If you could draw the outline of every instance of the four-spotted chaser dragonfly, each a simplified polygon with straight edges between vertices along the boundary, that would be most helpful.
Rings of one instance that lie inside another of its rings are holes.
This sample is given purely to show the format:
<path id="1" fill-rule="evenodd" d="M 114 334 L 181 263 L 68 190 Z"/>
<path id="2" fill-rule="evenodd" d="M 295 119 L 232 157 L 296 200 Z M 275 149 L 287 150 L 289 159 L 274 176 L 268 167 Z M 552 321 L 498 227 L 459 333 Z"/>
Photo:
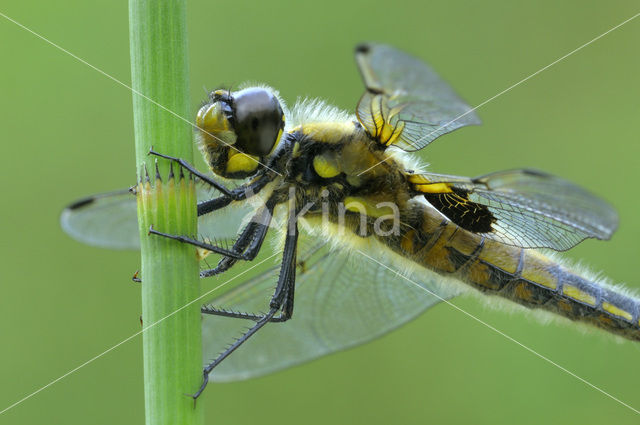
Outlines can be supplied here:
<path id="1" fill-rule="evenodd" d="M 300 100 L 289 110 L 276 91 L 268 87 L 248 87 L 236 91 L 214 90 L 196 115 L 196 137 L 201 151 L 215 176 L 204 175 L 182 160 L 151 152 L 188 170 L 216 195 L 203 195 L 198 205 L 199 231 L 217 239 L 234 238 L 233 246 L 224 248 L 204 240 L 152 230 L 152 237 L 170 237 L 222 255 L 216 267 L 201 271 L 202 278 L 230 270 L 238 261 L 254 261 L 269 234 L 282 253 L 277 266 L 242 283 L 202 307 L 205 357 L 214 359 L 204 370 L 203 389 L 208 379 L 227 381 L 258 376 L 366 342 L 402 325 L 440 301 L 466 291 L 500 296 L 520 305 L 591 324 L 630 339 L 640 340 L 640 302 L 605 284 L 569 269 L 534 249 L 567 250 L 586 238 L 608 239 L 617 227 L 617 214 L 608 204 L 569 182 L 538 171 L 524 170 L 505 171 L 470 178 L 424 172 L 408 152 L 422 149 L 439 136 L 464 126 L 479 124 L 477 116 L 428 65 L 390 46 L 362 43 L 354 54 L 366 88 L 353 116 L 318 100 Z M 92 245 L 129 249 L 139 245 L 134 197 L 125 191 L 91 197 L 69 206 L 62 215 L 62 227 L 74 237 Z M 232 324 L 255 322 L 244 334 Z M 230 180 L 244 180 L 241 185 L 229 189 Z M 412 284 L 400 277 L 400 273 L 411 276 Z M 222 344 L 239 336 L 228 348 Z"/>

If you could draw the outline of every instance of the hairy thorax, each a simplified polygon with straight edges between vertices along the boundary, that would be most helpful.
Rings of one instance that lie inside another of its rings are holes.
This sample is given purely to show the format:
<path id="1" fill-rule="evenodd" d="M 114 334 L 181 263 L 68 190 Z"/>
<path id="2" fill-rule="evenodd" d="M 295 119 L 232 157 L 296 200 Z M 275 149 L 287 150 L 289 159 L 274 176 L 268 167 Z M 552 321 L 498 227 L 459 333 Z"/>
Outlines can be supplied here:
<path id="1" fill-rule="evenodd" d="M 373 143 L 357 122 L 346 121 L 305 124 L 294 128 L 288 135 L 291 144 L 287 155 L 283 182 L 289 191 L 288 198 L 294 198 L 297 210 L 308 219 L 321 219 L 361 236 L 367 236 L 380 233 L 399 232 L 403 221 L 410 213 L 410 187 L 407 181 L 404 168 L 399 162 Z"/>

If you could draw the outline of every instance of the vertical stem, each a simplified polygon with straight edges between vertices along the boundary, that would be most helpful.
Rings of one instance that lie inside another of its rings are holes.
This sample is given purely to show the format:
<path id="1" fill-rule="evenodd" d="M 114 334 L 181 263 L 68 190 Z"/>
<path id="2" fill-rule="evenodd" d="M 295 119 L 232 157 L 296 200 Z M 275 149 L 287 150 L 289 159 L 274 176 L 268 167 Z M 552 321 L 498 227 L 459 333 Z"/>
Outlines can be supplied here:
<path id="1" fill-rule="evenodd" d="M 136 157 L 138 176 L 138 215 L 141 239 L 141 261 L 143 325 L 147 329 L 143 335 L 145 407 L 147 425 L 179 424 L 183 425 L 202 424 L 204 419 L 201 403 L 195 407 L 192 399 L 184 394 L 196 392 L 201 382 L 202 368 L 200 310 L 198 303 L 183 307 L 200 295 L 197 263 L 194 247 L 148 234 L 150 224 L 158 230 L 174 234 L 195 235 L 197 230 L 196 197 L 193 181 L 174 168 L 175 176 L 169 172 L 170 163 L 146 155 L 152 146 L 158 152 L 193 161 L 191 126 L 142 96 L 133 93 Z M 184 0 L 129 0 L 132 83 L 134 90 L 181 116 L 190 120 L 187 49 Z M 146 178 L 145 169 L 151 178 Z"/>

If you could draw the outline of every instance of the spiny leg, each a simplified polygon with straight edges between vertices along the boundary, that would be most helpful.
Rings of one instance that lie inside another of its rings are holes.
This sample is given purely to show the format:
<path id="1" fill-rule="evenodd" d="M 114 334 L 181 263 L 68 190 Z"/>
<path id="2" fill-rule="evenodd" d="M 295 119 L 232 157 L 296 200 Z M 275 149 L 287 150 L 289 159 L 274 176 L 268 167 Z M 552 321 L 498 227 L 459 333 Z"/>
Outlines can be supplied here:
<path id="1" fill-rule="evenodd" d="M 240 259 L 244 259 L 242 255 L 230 250 L 226 249 L 204 242 L 198 240 L 193 238 L 181 235 L 174 235 L 158 231 L 153 228 L 151 225 L 147 234 L 152 234 L 185 243 L 225 256 Z"/>
<path id="2" fill-rule="evenodd" d="M 285 294 L 281 308 L 282 311 L 280 315 L 272 317 L 269 322 L 275 323 L 284 322 L 290 319 L 293 313 L 293 306 L 295 287 L 297 260 L 297 248 L 294 252 L 294 258 L 290 265 L 289 275 L 288 278 L 290 282 L 286 288 Z M 232 318 L 236 318 L 248 320 L 259 321 L 263 319 L 268 315 L 264 314 L 260 314 L 232 311 L 208 305 L 201 306 L 201 313 L 206 314 Z M 277 297 L 277 290 L 273 297 Z"/>
<path id="3" fill-rule="evenodd" d="M 266 201 L 265 205 L 261 210 L 257 212 L 240 234 L 232 248 L 233 251 L 242 255 L 244 261 L 252 261 L 258 254 L 265 239 L 273 216 L 273 212 L 276 204 L 275 197 L 271 197 Z M 200 277 L 204 278 L 216 275 L 228 270 L 237 262 L 236 258 L 226 256 L 221 259 L 216 267 L 212 269 L 204 270 L 200 273 Z"/>
<path id="4" fill-rule="evenodd" d="M 253 182 L 254 187 L 252 193 L 247 189 L 251 189 L 252 184 L 246 185 L 245 187 L 241 186 L 235 189 L 230 189 L 208 176 L 202 173 L 189 163 L 183 159 L 159 153 L 151 149 L 148 154 L 156 156 L 175 162 L 201 180 L 223 193 L 223 197 L 230 198 L 229 203 L 233 200 L 241 200 L 246 199 L 248 193 L 254 194 L 265 186 L 272 178 L 263 172 L 258 179 Z M 228 203 L 217 207 L 219 208 L 228 205 Z M 217 202 L 213 202 L 213 207 L 217 206 Z M 203 213 L 214 211 L 212 210 L 206 211 Z"/>
<path id="5" fill-rule="evenodd" d="M 284 322 L 288 320 L 292 317 L 297 265 L 297 248 L 294 252 L 294 258 L 291 263 L 289 273 L 290 284 L 287 289 L 281 309 L 282 313 L 278 316 L 273 317 L 268 321 L 273 322 Z M 237 318 L 258 321 L 263 319 L 266 315 L 264 314 L 248 313 L 244 312 L 232 311 L 208 305 L 205 305 L 200 309 L 203 314 L 215 315 L 224 317 Z"/>
<path id="6" fill-rule="evenodd" d="M 249 313 L 245 312 L 232 311 L 219 308 L 207 305 L 201 308 L 201 313 L 206 314 L 219 316 L 224 317 L 242 319 L 255 321 L 259 321 L 266 317 L 266 314 Z M 287 321 L 291 317 L 287 317 L 283 314 L 273 317 L 268 321 L 275 323 Z"/>
<path id="7" fill-rule="evenodd" d="M 193 175 L 216 189 L 228 197 L 232 197 L 233 195 L 232 191 L 216 181 L 212 179 L 208 176 L 202 173 L 193 166 L 183 159 L 162 154 L 150 149 L 149 154 L 176 162 L 178 164 L 183 168 L 189 171 Z"/>
<path id="8" fill-rule="evenodd" d="M 151 149 L 149 154 L 161 157 L 175 162 L 203 181 L 225 194 L 224 195 L 198 204 L 198 217 L 225 207 L 235 200 L 243 200 L 258 193 L 273 178 L 264 173 L 262 173 L 249 183 L 230 190 L 209 177 L 201 173 L 194 167 L 182 159 L 158 153 Z M 266 234 L 269 222 L 264 226 L 255 223 L 258 213 L 247 228 L 245 233 L 249 243 L 253 240 L 257 242 L 248 255 L 243 256 L 242 251 L 246 248 L 229 250 L 182 235 L 173 235 L 158 231 L 150 227 L 149 233 L 165 237 L 193 245 L 224 256 L 228 258 L 252 260 L 257 254 Z M 203 277 L 209 276 L 218 273 L 210 273 Z M 273 206 L 269 212 L 273 213 Z"/>
<path id="9" fill-rule="evenodd" d="M 298 234 L 297 223 L 288 228 L 283 254 L 283 257 L 280 272 L 276 289 L 271 299 L 269 311 L 263 316 L 259 318 L 255 325 L 248 330 L 224 351 L 212 362 L 203 369 L 203 381 L 201 386 L 196 393 L 191 396 L 196 400 L 202 393 L 208 382 L 211 371 L 266 324 L 273 319 L 276 313 L 287 304 L 289 299 L 293 300 L 293 289 L 295 285 L 296 255 Z M 293 303 L 291 302 L 290 307 L 283 310 L 283 314 L 292 314 L 292 309 Z M 289 213 L 294 215 L 288 219 L 292 220 L 296 217 L 293 208 Z"/>
<path id="10" fill-rule="evenodd" d="M 236 260 L 242 260 L 249 261 L 253 260 L 259 251 L 266 236 L 275 205 L 275 198 L 271 197 L 262 209 L 257 212 L 243 231 L 231 250 L 219 247 L 187 236 L 170 234 L 158 231 L 151 226 L 149 230 L 149 233 L 192 245 L 224 256 Z M 206 277 L 220 273 L 215 268 L 201 273 L 201 277 Z M 225 267 L 223 271 L 231 267 L 236 261 Z"/>
<path id="11" fill-rule="evenodd" d="M 250 182 L 231 190 L 232 196 L 223 195 L 219 197 L 210 200 L 204 201 L 198 203 L 198 217 L 225 207 L 235 200 L 236 201 L 247 199 L 260 192 L 272 179 L 268 174 L 261 174 Z"/>

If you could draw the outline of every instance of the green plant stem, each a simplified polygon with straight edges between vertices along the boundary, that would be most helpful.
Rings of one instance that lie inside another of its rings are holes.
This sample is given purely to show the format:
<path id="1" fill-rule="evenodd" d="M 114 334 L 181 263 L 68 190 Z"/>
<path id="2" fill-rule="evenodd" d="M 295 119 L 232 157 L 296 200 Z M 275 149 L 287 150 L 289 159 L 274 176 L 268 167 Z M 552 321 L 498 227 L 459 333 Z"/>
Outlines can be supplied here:
<path id="1" fill-rule="evenodd" d="M 174 166 L 175 177 L 171 178 L 169 162 L 147 155 L 151 147 L 158 152 L 193 161 L 191 125 L 134 92 L 133 103 L 135 131 L 136 161 L 138 172 L 138 213 L 141 241 L 142 314 L 143 325 L 144 379 L 146 423 L 155 425 L 176 424 L 184 425 L 203 424 L 203 415 L 201 403 L 195 406 L 193 400 L 184 394 L 196 392 L 202 380 L 202 368 L 200 310 L 197 302 L 184 307 L 200 295 L 198 264 L 194 248 L 185 244 L 148 234 L 149 226 L 164 232 L 175 234 L 195 235 L 197 230 L 196 196 L 193 182 L 188 175 L 182 179 L 180 171 Z M 130 45 L 133 89 L 180 116 L 189 119 L 190 111 L 188 80 L 187 44 L 184 0 L 130 0 Z"/>

